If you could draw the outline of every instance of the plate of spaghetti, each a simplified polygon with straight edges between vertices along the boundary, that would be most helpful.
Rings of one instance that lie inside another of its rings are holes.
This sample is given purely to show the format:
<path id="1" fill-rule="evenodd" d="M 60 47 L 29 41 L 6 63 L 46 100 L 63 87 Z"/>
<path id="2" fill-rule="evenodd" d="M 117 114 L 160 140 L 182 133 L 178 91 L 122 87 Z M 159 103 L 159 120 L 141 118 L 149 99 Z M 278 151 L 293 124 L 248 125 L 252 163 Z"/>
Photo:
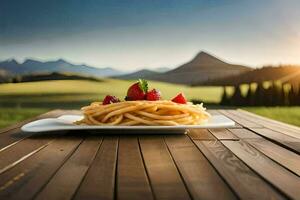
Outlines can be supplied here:
<path id="1" fill-rule="evenodd" d="M 64 130 L 106 130 L 122 131 L 126 130 L 137 131 L 141 131 L 138 133 L 172 133 L 176 132 L 181 133 L 190 128 L 221 128 L 234 126 L 234 122 L 223 115 L 211 115 L 207 112 L 202 103 L 196 105 L 187 101 L 183 93 L 180 93 L 170 100 L 163 100 L 160 91 L 156 89 L 148 90 L 148 83 L 144 80 L 140 80 L 130 86 L 124 101 L 120 101 L 117 97 L 108 95 L 101 101 L 92 103 L 81 108 L 82 115 L 64 115 L 57 118 L 52 118 L 44 119 L 32 122 L 23 126 L 21 130 L 28 132 L 38 132 Z"/>

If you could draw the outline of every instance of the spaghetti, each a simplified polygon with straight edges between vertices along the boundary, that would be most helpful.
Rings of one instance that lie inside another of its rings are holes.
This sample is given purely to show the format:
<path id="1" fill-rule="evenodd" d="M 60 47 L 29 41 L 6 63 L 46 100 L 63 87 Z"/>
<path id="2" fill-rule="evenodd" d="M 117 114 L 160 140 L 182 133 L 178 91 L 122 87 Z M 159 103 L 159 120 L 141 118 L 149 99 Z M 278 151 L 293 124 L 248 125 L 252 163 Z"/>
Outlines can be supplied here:
<path id="1" fill-rule="evenodd" d="M 184 104 L 180 104 L 170 101 L 165 100 L 155 101 L 148 101 L 142 100 L 140 101 L 129 101 L 113 103 L 112 104 L 102 105 L 102 102 L 94 102 L 87 106 L 82 108 L 83 113 L 84 117 L 82 120 L 75 122 L 78 125 L 99 125 L 103 126 L 107 125 L 126 126 L 140 125 L 161 126 L 193 125 L 201 124 L 208 120 L 210 114 L 206 112 L 202 104 L 196 105 L 191 104 L 193 103 Z"/>

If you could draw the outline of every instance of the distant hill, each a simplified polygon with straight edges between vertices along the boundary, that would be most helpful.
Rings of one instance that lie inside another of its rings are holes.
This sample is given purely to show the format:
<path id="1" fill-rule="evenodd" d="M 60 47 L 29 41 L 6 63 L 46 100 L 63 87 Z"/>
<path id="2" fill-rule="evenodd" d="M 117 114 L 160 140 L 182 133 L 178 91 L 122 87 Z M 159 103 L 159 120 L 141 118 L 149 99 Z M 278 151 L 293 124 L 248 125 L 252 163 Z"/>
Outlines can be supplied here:
<path id="1" fill-rule="evenodd" d="M 265 67 L 252 70 L 239 75 L 235 75 L 223 78 L 208 81 L 204 84 L 209 85 L 237 85 L 245 83 L 251 83 L 255 82 L 257 83 L 261 83 L 265 81 L 275 81 L 279 80 L 284 83 L 290 83 L 296 86 L 300 85 L 300 66 L 278 66 L 280 67 L 265 66 Z"/>
<path id="2" fill-rule="evenodd" d="M 160 74 L 161 73 L 153 71 L 145 69 L 144 69 L 142 70 L 141 70 L 131 73 L 115 77 L 116 78 L 126 80 L 137 79 L 141 78 L 146 79 L 152 79 L 156 76 Z"/>
<path id="3" fill-rule="evenodd" d="M 201 84 L 206 82 L 210 80 L 214 80 L 218 78 L 228 77 L 229 76 L 241 74 L 251 70 L 251 68 L 245 66 L 232 64 L 227 63 L 205 52 L 200 52 L 189 62 L 178 67 L 165 73 L 160 74 L 152 78 L 154 80 L 175 83 L 192 85 L 198 83 L 196 84 Z"/>
<path id="4" fill-rule="evenodd" d="M 68 62 L 62 59 L 61 59 L 54 61 L 43 62 L 30 59 L 25 60 L 23 63 L 18 63 L 16 60 L 12 59 L 11 60 L 7 60 L 2 62 L 0 62 L 0 69 L 5 70 L 14 75 L 28 74 L 35 73 L 42 73 L 63 72 L 78 73 L 89 76 L 102 77 L 121 75 L 123 73 L 115 69 L 107 67 L 108 68 L 97 68 L 85 65 L 76 65 Z"/>
<path id="5" fill-rule="evenodd" d="M 99 81 L 99 82 L 103 80 L 93 77 L 83 76 L 79 74 L 72 74 L 64 73 L 52 72 L 54 73 L 49 73 L 33 74 L 20 76 L 14 77 L 14 82 L 33 82 L 38 81 L 57 80 L 86 80 Z"/>

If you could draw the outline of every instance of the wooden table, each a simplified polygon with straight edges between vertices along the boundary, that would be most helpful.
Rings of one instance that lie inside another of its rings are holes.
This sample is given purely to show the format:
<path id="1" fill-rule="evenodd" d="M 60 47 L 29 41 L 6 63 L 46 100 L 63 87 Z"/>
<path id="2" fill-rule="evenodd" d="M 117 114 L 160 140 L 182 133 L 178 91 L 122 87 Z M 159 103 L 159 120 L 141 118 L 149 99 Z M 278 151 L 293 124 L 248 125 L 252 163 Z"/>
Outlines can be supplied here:
<path id="1" fill-rule="evenodd" d="M 34 119 L 32 119 L 1 130 L 0 139 L 0 199 L 131 199 L 240 199 L 300 199 L 300 128 L 264 118 L 241 110 L 211 110 L 212 114 L 221 113 L 236 121 L 237 125 L 233 128 L 227 129 L 207 129 L 189 130 L 188 135 L 126 135 L 125 131 L 122 135 L 96 134 L 81 131 L 77 132 L 40 134 L 28 134 L 20 132 L 20 126 Z M 55 110 L 35 118 L 53 117 L 75 111 Z"/>

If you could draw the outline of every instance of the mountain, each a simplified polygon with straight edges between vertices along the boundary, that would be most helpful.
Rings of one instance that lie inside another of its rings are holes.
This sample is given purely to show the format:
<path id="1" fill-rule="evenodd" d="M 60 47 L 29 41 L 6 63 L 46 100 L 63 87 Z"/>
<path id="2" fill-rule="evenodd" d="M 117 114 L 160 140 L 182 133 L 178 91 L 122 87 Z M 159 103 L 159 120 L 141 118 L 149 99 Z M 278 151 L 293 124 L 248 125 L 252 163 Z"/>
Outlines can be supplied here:
<path id="1" fill-rule="evenodd" d="M 152 79 L 156 76 L 160 74 L 161 73 L 145 69 L 144 69 L 131 73 L 127 74 L 115 77 L 115 78 L 127 80 L 143 78 L 144 79 Z"/>
<path id="2" fill-rule="evenodd" d="M 279 67 L 265 66 L 265 67 L 252 70 L 239 75 L 235 75 L 223 78 L 221 78 L 213 80 L 206 82 L 206 85 L 236 85 L 254 83 L 261 83 L 267 81 L 280 81 L 283 83 L 289 83 L 296 87 L 298 87 L 300 83 L 300 66 L 292 66 L 286 65 L 288 66 L 277 66 Z"/>
<path id="3" fill-rule="evenodd" d="M 190 61 L 174 69 L 162 74 L 160 74 L 153 78 L 153 80 L 175 83 L 186 84 L 190 85 L 199 84 L 203 84 L 208 81 L 229 76 L 241 74 L 251 70 L 251 68 L 244 66 L 227 63 L 205 52 L 200 52 Z"/>
<path id="4" fill-rule="evenodd" d="M 159 68 L 155 68 L 153 71 L 161 73 L 162 73 L 172 70 L 170 68 L 166 67 L 157 67 Z"/>
<path id="5" fill-rule="evenodd" d="M 52 72 L 54 73 L 38 74 L 31 74 L 15 77 L 16 80 L 14 81 L 23 82 L 30 82 L 39 81 L 56 80 L 87 80 L 101 82 L 102 80 L 98 78 L 85 76 L 80 75 L 76 74 L 72 74 L 57 72 Z"/>
<path id="6" fill-rule="evenodd" d="M 25 74 L 40 73 L 64 72 L 77 73 L 90 76 L 103 77 L 110 76 L 114 76 L 123 74 L 122 72 L 109 67 L 105 68 L 98 68 L 85 65 L 84 64 L 80 65 L 76 65 L 68 62 L 62 59 L 61 59 L 54 61 L 43 62 L 30 59 L 25 60 L 23 63 L 18 63 L 16 60 L 12 59 L 11 60 L 7 60 L 2 62 L 0 62 L 0 69 L 5 70 L 15 75 Z"/>

